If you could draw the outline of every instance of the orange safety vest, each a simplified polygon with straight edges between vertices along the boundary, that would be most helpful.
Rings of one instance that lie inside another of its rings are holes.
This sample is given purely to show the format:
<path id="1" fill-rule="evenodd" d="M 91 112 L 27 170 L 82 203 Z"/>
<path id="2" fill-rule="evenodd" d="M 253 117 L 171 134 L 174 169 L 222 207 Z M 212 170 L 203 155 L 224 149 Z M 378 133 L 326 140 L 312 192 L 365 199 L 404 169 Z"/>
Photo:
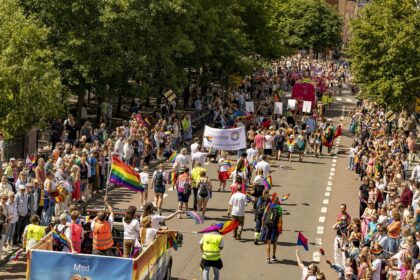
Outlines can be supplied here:
<path id="1" fill-rule="evenodd" d="M 98 219 L 95 223 L 93 231 L 93 249 L 101 251 L 106 250 L 112 247 L 113 245 L 113 240 L 111 228 L 110 224 L 108 221 L 100 222 Z"/>
<path id="2" fill-rule="evenodd" d="M 71 235 L 71 239 L 74 251 L 81 253 L 82 238 L 83 227 L 79 224 L 70 224 Z"/>

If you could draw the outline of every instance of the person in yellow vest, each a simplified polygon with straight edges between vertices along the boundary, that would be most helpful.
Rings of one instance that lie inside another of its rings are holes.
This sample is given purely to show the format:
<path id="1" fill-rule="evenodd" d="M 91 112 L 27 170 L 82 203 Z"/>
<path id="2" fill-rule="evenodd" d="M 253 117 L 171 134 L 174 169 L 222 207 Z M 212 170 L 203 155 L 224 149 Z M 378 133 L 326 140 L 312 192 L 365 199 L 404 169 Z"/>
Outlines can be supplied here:
<path id="1" fill-rule="evenodd" d="M 30 220 L 31 224 L 27 225 L 24 230 L 23 235 L 23 246 L 24 250 L 28 251 L 30 249 L 44 236 L 46 227 L 42 226 L 39 225 L 40 221 L 40 219 L 38 215 L 35 214 L 31 216 Z"/>
<path id="2" fill-rule="evenodd" d="M 202 252 L 202 256 L 201 267 L 203 271 L 203 280 L 209 280 L 210 274 L 210 268 L 213 267 L 214 277 L 215 280 L 219 280 L 219 270 L 222 269 L 223 265 L 222 261 L 220 257 L 220 252 L 223 248 L 224 244 L 222 235 L 220 235 L 218 231 L 215 231 L 204 234 L 200 242 L 200 247 Z"/>
<path id="3" fill-rule="evenodd" d="M 105 211 L 99 211 L 97 215 L 91 223 L 92 234 L 93 238 L 93 249 L 92 253 L 96 255 L 112 255 L 110 250 L 114 243 L 112 233 L 112 229 L 114 221 L 114 214 L 113 209 L 108 202 L 107 197 L 105 197 L 104 202 L 107 207 L 109 214 L 108 220 Z"/>

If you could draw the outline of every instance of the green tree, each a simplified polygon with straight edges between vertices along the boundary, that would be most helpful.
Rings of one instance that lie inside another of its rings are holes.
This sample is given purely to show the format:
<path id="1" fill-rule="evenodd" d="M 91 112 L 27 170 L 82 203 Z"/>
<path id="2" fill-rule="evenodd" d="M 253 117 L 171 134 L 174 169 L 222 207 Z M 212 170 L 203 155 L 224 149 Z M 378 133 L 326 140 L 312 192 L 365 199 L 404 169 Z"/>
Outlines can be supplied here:
<path id="1" fill-rule="evenodd" d="M 352 35 L 348 51 L 351 58 L 353 74 L 356 82 L 360 87 L 363 95 L 381 104 L 397 109 L 413 105 L 415 95 L 419 96 L 420 90 L 420 11 L 414 0 L 385 0 L 381 1 L 374 1 L 364 7 L 359 16 L 351 25 Z"/>
<path id="2" fill-rule="evenodd" d="M 46 118 L 56 116 L 62 108 L 60 104 L 62 89 L 59 72 L 54 67 L 51 52 L 47 44 L 47 38 L 49 31 L 46 27 L 40 26 L 32 17 L 26 18 L 16 0 L 1 0 L 0 5 L 0 129 L 9 137 L 23 132 L 33 126 L 42 125 Z"/>
<path id="3" fill-rule="evenodd" d="M 280 34 L 282 44 L 289 49 L 296 50 L 312 50 L 316 53 L 325 51 L 328 49 L 332 49 L 340 46 L 341 39 L 340 35 L 342 28 L 342 20 L 336 9 L 325 1 L 321 0 L 286 0 L 281 2 L 276 10 L 277 27 Z"/>

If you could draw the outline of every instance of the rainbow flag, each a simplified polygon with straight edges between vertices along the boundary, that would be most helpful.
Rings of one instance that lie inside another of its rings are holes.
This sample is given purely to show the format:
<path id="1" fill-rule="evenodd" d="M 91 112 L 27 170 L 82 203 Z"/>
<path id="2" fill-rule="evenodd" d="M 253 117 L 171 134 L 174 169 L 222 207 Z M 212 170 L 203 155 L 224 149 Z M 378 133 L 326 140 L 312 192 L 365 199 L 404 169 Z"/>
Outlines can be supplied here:
<path id="1" fill-rule="evenodd" d="M 194 220 L 196 224 L 204 224 L 204 220 L 203 220 L 202 216 L 201 216 L 195 211 L 187 211 L 186 214 Z"/>
<path id="2" fill-rule="evenodd" d="M 177 152 L 175 150 L 171 155 L 168 160 L 169 162 L 174 163 L 177 156 Z"/>
<path id="3" fill-rule="evenodd" d="M 64 233 L 65 232 L 58 233 L 51 225 L 51 231 L 53 238 L 57 243 L 61 243 L 62 245 L 67 247 L 70 248 L 68 240 Z"/>
<path id="4" fill-rule="evenodd" d="M 298 232 L 297 246 L 298 245 L 299 247 L 299 245 L 303 246 L 306 251 L 308 251 L 308 239 L 300 232 Z"/>
<path id="5" fill-rule="evenodd" d="M 9 260 L 12 261 L 17 261 L 22 253 L 23 251 L 22 247 L 21 249 L 17 250 L 10 258 Z"/>
<path id="6" fill-rule="evenodd" d="M 329 147 L 331 147 L 333 144 L 335 139 L 340 136 L 342 135 L 342 129 L 340 124 L 336 129 L 327 128 L 324 135 L 322 135 L 322 145 Z"/>
<path id="7" fill-rule="evenodd" d="M 143 192 L 144 188 L 141 183 L 139 174 L 136 173 L 132 167 L 126 164 L 117 157 L 113 155 L 112 162 L 111 171 L 109 181 L 110 182 L 123 187 L 130 189 L 130 190 Z"/>
<path id="8" fill-rule="evenodd" d="M 178 247 L 176 238 L 175 234 L 168 234 L 167 239 L 167 249 L 173 248 L 174 250 L 178 250 Z"/>
<path id="9" fill-rule="evenodd" d="M 230 220 L 223 223 L 214 224 L 206 228 L 205 228 L 198 232 L 199 233 L 205 233 L 210 232 L 217 231 L 222 235 L 224 235 L 232 231 L 239 225 L 239 221 L 234 220 Z"/>
<path id="10" fill-rule="evenodd" d="M 281 202 L 283 202 L 287 200 L 289 198 L 290 194 L 285 194 L 287 195 L 283 195 L 280 199 Z"/>
<path id="11" fill-rule="evenodd" d="M 270 190 L 272 187 L 272 180 L 271 176 L 268 177 L 263 179 L 262 181 L 265 188 L 265 189 Z"/>
<path id="12" fill-rule="evenodd" d="M 227 173 L 230 178 L 230 174 L 231 175 L 234 170 L 235 172 L 236 166 L 232 166 L 228 169 Z"/>

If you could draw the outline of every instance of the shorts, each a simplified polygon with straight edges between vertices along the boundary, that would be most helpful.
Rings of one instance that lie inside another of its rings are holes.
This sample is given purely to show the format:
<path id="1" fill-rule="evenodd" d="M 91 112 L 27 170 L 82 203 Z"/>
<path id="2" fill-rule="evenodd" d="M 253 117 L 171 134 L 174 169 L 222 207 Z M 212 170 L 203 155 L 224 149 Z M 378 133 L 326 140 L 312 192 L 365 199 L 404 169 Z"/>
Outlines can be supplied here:
<path id="1" fill-rule="evenodd" d="M 203 270 L 203 267 L 214 267 L 220 270 L 221 269 L 223 268 L 223 264 L 221 260 L 222 259 L 219 259 L 215 261 L 213 261 L 202 259 L 200 265 L 200 266 Z"/>
<path id="2" fill-rule="evenodd" d="M 277 242 L 278 237 L 279 235 L 277 227 L 264 227 L 261 231 L 260 240 L 264 242 L 266 242 L 269 240 L 273 243 Z"/>
<path id="3" fill-rule="evenodd" d="M 161 193 L 161 194 L 165 193 L 165 188 L 166 190 L 165 186 L 155 186 L 154 188 L 154 192 L 157 193 Z"/>
<path id="4" fill-rule="evenodd" d="M 218 177 L 220 181 L 225 182 L 226 182 L 229 177 L 228 173 L 226 172 L 228 171 L 222 171 L 218 173 Z"/>
<path id="5" fill-rule="evenodd" d="M 264 149 L 264 155 L 271 155 L 272 153 L 272 149 Z"/>
<path id="6" fill-rule="evenodd" d="M 186 194 L 182 192 L 178 192 L 178 202 L 181 202 L 188 203 L 190 194 Z"/>
<path id="7" fill-rule="evenodd" d="M 239 225 L 243 226 L 244 224 L 244 222 L 245 216 L 238 216 L 232 215 L 232 219 L 238 221 L 239 223 Z"/>

